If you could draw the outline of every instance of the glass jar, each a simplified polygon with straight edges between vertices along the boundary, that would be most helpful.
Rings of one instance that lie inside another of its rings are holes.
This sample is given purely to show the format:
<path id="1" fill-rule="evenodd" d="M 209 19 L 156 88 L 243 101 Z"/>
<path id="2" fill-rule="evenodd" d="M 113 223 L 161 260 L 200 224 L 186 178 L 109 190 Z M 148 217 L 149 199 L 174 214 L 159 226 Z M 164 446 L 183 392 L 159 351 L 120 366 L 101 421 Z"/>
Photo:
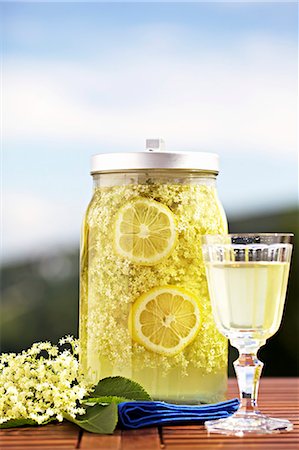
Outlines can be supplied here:
<path id="1" fill-rule="evenodd" d="M 216 192 L 216 176 L 218 172 L 218 155 L 203 153 L 174 153 L 157 151 L 135 153 L 101 154 L 93 157 L 92 172 L 94 183 L 94 193 L 86 213 L 83 226 L 81 252 L 80 303 L 80 363 L 87 379 L 93 384 L 103 377 L 121 375 L 139 382 L 156 399 L 178 403 L 216 402 L 224 399 L 227 383 L 227 340 L 217 331 L 212 315 L 201 248 L 200 235 L 227 233 L 227 222 Z"/>

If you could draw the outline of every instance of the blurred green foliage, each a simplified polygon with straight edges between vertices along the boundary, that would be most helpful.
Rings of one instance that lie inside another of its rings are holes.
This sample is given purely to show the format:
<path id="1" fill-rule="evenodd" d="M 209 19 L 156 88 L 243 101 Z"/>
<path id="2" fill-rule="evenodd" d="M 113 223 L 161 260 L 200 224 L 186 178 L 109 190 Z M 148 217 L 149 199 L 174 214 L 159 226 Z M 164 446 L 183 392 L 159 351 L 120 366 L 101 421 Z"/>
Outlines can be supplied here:
<path id="1" fill-rule="evenodd" d="M 78 321 L 78 294 L 79 284 L 78 280 L 79 266 L 79 253 L 76 251 L 72 253 L 54 254 L 35 260 L 22 262 L 4 267 L 2 271 L 2 284 L 1 323 L 1 350 L 5 352 L 12 351 L 17 352 L 30 346 L 34 341 L 49 340 L 55 343 L 65 334 L 77 335 Z"/>
<path id="2" fill-rule="evenodd" d="M 78 287 L 79 259 L 78 251 L 68 253 L 54 254 L 36 260 L 20 262 L 3 267 L 1 288 L 2 296 L 0 321 L 1 339 L 1 352 L 18 352 L 30 346 L 33 342 L 41 340 L 49 340 L 55 343 L 65 334 L 78 335 L 78 315 L 79 310 Z M 229 220 L 230 226 L 230 232 L 291 232 L 295 234 L 295 244 L 285 312 L 283 322 L 280 331 L 267 342 L 266 346 L 261 349 L 260 358 L 265 364 L 264 375 L 271 376 L 298 376 L 299 304 L 298 300 L 299 256 L 298 252 L 299 244 L 299 214 L 297 209 L 282 212 Z M 230 373 L 232 373 L 232 360 L 236 359 L 236 352 L 233 348 L 230 352 Z"/>

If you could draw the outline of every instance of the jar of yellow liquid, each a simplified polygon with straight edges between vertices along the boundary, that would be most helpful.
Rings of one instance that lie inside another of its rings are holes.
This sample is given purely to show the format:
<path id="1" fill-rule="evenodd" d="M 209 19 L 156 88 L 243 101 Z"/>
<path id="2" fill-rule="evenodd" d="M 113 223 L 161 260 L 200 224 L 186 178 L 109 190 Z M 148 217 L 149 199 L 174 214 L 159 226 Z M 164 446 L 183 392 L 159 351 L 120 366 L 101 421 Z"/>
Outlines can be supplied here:
<path id="1" fill-rule="evenodd" d="M 162 140 L 148 140 L 146 152 L 98 154 L 92 158 L 92 174 L 94 182 L 94 191 L 84 219 L 81 250 L 80 305 L 80 364 L 88 381 L 95 384 L 100 378 L 119 375 L 133 379 L 143 385 L 153 398 L 176 403 L 209 403 L 224 400 L 227 383 L 227 340 L 217 331 L 212 315 L 201 248 L 201 235 L 227 233 L 227 222 L 216 192 L 216 177 L 218 173 L 218 156 L 210 153 L 192 152 L 165 152 Z"/>

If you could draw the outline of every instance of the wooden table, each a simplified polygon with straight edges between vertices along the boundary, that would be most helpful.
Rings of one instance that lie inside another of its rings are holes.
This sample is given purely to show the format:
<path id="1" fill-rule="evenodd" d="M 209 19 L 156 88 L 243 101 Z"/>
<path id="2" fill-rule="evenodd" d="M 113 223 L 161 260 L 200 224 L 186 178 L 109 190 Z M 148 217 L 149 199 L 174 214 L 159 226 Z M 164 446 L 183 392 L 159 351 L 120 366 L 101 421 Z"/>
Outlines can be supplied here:
<path id="1" fill-rule="evenodd" d="M 285 433 L 259 436 L 253 435 L 243 438 L 224 436 L 213 434 L 209 436 L 205 430 L 204 426 L 179 426 L 143 429 L 135 431 L 124 431 L 118 430 L 112 435 L 97 435 L 81 431 L 75 426 L 69 423 L 57 424 L 31 428 L 0 430 L 0 450 L 43 449 L 72 449 L 151 450 L 213 450 L 217 449 L 244 450 L 299 450 L 299 379 L 289 378 L 270 378 L 262 380 L 260 390 L 260 407 L 264 413 L 278 417 L 290 419 L 294 425 L 294 431 Z M 229 380 L 229 386 L 228 399 L 237 395 L 236 380 Z"/>

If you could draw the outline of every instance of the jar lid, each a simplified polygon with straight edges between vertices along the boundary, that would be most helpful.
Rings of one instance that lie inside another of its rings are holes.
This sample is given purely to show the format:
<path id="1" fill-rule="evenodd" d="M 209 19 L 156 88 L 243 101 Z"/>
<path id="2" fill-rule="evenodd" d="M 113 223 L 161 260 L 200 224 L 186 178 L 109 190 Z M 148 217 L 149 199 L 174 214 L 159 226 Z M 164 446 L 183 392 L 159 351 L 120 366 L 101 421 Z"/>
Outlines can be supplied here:
<path id="1" fill-rule="evenodd" d="M 106 172 L 118 172 L 126 170 L 155 169 L 175 169 L 196 170 L 217 173 L 219 172 L 219 158 L 217 154 L 204 152 L 172 152 L 164 151 L 164 141 L 161 139 L 148 139 L 146 142 L 146 151 L 142 152 L 105 153 L 93 155 L 91 161 L 91 174 Z"/>

